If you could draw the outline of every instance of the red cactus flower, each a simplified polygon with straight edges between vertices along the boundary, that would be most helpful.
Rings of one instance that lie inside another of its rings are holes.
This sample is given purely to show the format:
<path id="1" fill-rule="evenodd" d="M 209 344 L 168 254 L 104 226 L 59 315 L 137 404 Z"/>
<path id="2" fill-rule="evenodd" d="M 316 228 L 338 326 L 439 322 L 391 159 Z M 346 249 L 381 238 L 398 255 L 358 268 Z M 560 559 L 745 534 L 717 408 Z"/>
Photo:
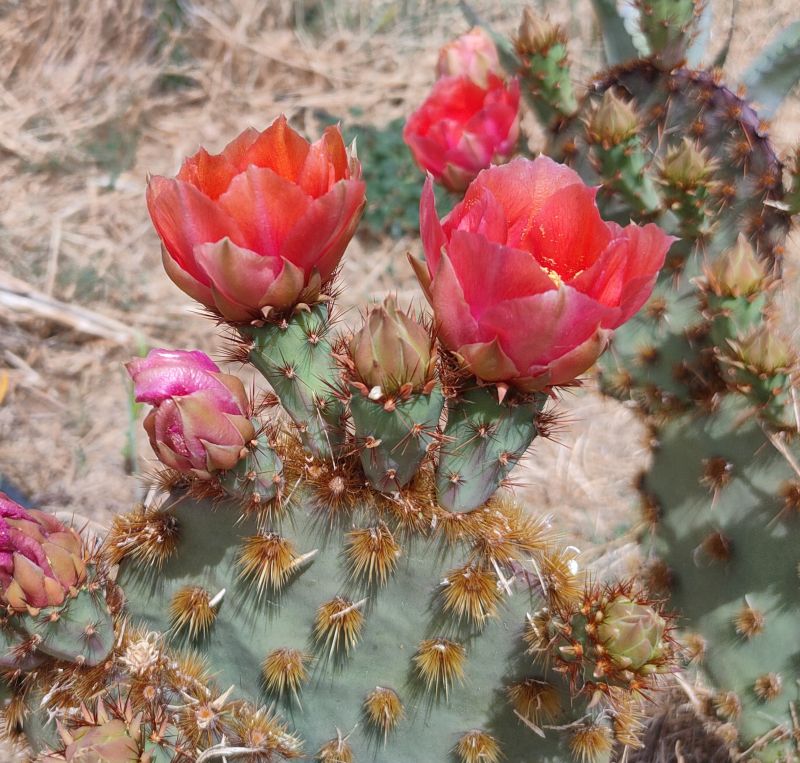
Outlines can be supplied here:
<path id="1" fill-rule="evenodd" d="M 286 311 L 300 302 L 313 301 L 332 276 L 357 225 L 365 204 L 365 185 L 361 178 L 361 164 L 346 151 L 339 128 L 328 127 L 320 140 L 311 144 L 291 128 L 283 115 L 262 133 L 249 128 L 226 146 L 222 153 L 214 156 L 202 149 L 184 161 L 176 179 L 154 176 L 148 183 L 147 202 L 152 221 L 163 243 L 163 262 L 168 275 L 183 291 L 229 321 L 238 322 L 260 318 L 271 310 Z"/>
<path id="2" fill-rule="evenodd" d="M 63 525 L 56 517 L 41 511 L 24 509 L 0 491 L 0 600 L 14 611 L 24 611 L 63 604 L 68 592 L 82 584 L 85 578 L 84 548 L 80 537 L 74 530 Z"/>
<path id="3" fill-rule="evenodd" d="M 513 153 L 519 135 L 518 118 L 520 91 L 517 80 L 507 83 L 491 72 L 487 74 L 487 87 L 482 87 L 467 77 L 443 77 L 436 82 L 429 96 L 419 109 L 410 116 L 404 128 L 403 136 L 418 165 L 450 190 L 463 191 L 479 172 L 491 164 L 506 161 Z"/>
<path id="4" fill-rule="evenodd" d="M 125 365 L 133 381 L 136 401 L 149 403 L 155 407 L 143 422 L 154 451 L 163 464 L 180 471 L 208 479 L 213 471 L 231 469 L 240 459 L 244 448 L 255 436 L 255 430 L 248 416 L 249 404 L 243 385 L 236 377 L 223 373 L 203 352 L 195 351 L 154 349 L 143 359 L 136 359 Z"/>
<path id="5" fill-rule="evenodd" d="M 461 36 L 442 47 L 439 53 L 436 70 L 437 77 L 458 77 L 465 76 L 481 87 L 486 88 L 488 84 L 488 78 L 489 72 L 501 77 L 503 73 L 496 46 L 489 35 L 481 27 L 475 27 L 469 32 Z"/>
<path id="6" fill-rule="evenodd" d="M 428 267 L 416 262 L 415 269 L 433 308 L 440 339 L 483 381 L 508 384 L 526 392 L 569 383 L 593 364 L 606 347 L 610 332 L 630 318 L 648 299 L 672 239 L 654 224 L 621 226 L 602 220 L 595 204 L 596 189 L 586 186 L 574 170 L 542 156 L 533 161 L 519 157 L 507 165 L 484 170 L 470 186 L 463 201 L 441 222 L 437 217 L 431 179 L 426 182 L 420 206 L 421 233 Z"/>

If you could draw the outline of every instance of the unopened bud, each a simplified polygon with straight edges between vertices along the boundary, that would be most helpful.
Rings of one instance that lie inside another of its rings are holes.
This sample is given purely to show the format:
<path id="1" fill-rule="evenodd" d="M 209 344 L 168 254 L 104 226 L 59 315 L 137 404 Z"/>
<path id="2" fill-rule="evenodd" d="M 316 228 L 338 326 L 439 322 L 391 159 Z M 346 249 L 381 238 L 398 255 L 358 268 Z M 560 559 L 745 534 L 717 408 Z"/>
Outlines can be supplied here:
<path id="1" fill-rule="evenodd" d="M 435 360 L 430 334 L 420 323 L 399 309 L 394 298 L 390 296 L 380 305 L 371 309 L 361 330 L 354 335 L 350 342 L 350 351 L 357 379 L 369 390 L 371 399 L 386 395 L 391 396 L 406 385 L 410 385 L 409 390 L 419 390 L 430 380 Z"/>
<path id="2" fill-rule="evenodd" d="M 766 277 L 763 267 L 757 258 L 753 248 L 744 235 L 740 234 L 736 244 L 716 257 L 706 269 L 706 279 L 709 287 L 718 297 L 747 297 L 760 292 L 764 288 Z"/>
<path id="3" fill-rule="evenodd" d="M 662 177 L 671 185 L 683 189 L 694 189 L 704 183 L 715 169 L 716 162 L 708 157 L 708 149 L 700 148 L 691 140 L 685 137 L 679 145 L 670 148 L 664 161 L 661 170 Z"/>
<path id="4" fill-rule="evenodd" d="M 631 104 L 616 96 L 612 90 L 607 90 L 604 94 L 601 104 L 595 109 L 590 118 L 588 128 L 590 139 L 594 141 L 614 145 L 621 143 L 636 134 L 639 126 L 639 118 L 634 108 Z"/>
<path id="5" fill-rule="evenodd" d="M 660 658 L 665 650 L 663 640 L 666 628 L 666 622 L 652 607 L 625 597 L 619 597 L 611 602 L 605 609 L 603 622 L 598 626 L 598 638 L 615 664 L 622 669 L 647 672 L 647 666 Z"/>
<path id="6" fill-rule="evenodd" d="M 554 43 L 565 41 L 565 35 L 559 26 L 551 23 L 548 19 L 538 16 L 530 7 L 526 7 L 523 12 L 523 16 L 519 27 L 515 45 L 517 51 L 520 56 L 546 52 Z"/>

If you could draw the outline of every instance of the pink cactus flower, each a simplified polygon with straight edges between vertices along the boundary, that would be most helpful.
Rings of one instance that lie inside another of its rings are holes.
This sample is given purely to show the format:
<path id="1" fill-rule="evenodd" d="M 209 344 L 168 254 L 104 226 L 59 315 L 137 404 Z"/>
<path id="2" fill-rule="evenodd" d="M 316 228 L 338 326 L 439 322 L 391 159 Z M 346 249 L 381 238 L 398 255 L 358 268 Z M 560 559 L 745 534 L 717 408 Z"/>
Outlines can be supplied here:
<path id="1" fill-rule="evenodd" d="M 528 393 L 571 382 L 593 364 L 606 347 L 611 331 L 634 315 L 650 295 L 673 238 L 653 224 L 620 226 L 602 219 L 595 204 L 596 189 L 588 187 L 573 170 L 542 155 L 533 161 L 523 158 L 481 172 L 466 192 L 465 198 L 441 222 L 437 216 L 431 178 L 425 183 L 420 208 L 421 233 L 427 265 L 414 261 L 416 273 L 433 307 L 440 340 L 482 381 L 510 385 Z"/>
<path id="2" fill-rule="evenodd" d="M 339 127 L 328 127 L 320 140 L 311 144 L 290 127 L 283 115 L 262 133 L 249 128 L 226 146 L 222 153 L 214 156 L 203 149 L 185 160 L 175 180 L 155 175 L 148 183 L 147 202 L 152 221 L 163 243 L 163 261 L 168 276 L 185 292 L 230 322 L 248 322 L 276 310 L 283 313 L 299 303 L 315 301 L 332 276 L 356 228 L 365 204 L 365 185 L 361 178 L 361 164 L 346 151 Z"/>
<path id="3" fill-rule="evenodd" d="M 437 77 L 466 77 L 482 88 L 488 87 L 488 76 L 490 72 L 499 77 L 503 77 L 503 70 L 500 63 L 496 46 L 489 35 L 480 27 L 475 27 L 469 32 L 459 37 L 441 48 L 437 62 L 436 71 Z"/>
<path id="4" fill-rule="evenodd" d="M 213 472 L 233 468 L 243 456 L 247 445 L 256 435 L 249 417 L 250 407 L 243 385 L 236 377 L 222 373 L 216 364 L 204 353 L 196 351 L 153 349 L 145 359 L 136 359 L 125 365 L 133 381 L 136 401 L 154 405 L 144 422 L 152 448 L 163 464 L 184 473 L 189 473 L 204 479 L 210 479 Z"/>
<path id="5" fill-rule="evenodd" d="M 404 128 L 403 137 L 419 166 L 451 191 L 463 191 L 480 171 L 492 164 L 507 161 L 513 153 L 519 134 L 518 117 L 520 93 L 519 84 L 516 80 L 508 83 L 489 71 L 486 87 L 482 87 L 467 77 L 443 77 L 437 81 L 427 99 L 409 118 Z"/>
<path id="6" fill-rule="evenodd" d="M 82 584 L 85 578 L 84 548 L 80 537 L 74 530 L 63 525 L 56 517 L 41 511 L 24 509 L 0 491 L 0 601 L 15 611 L 21 612 L 61 605 L 69 592 Z"/>

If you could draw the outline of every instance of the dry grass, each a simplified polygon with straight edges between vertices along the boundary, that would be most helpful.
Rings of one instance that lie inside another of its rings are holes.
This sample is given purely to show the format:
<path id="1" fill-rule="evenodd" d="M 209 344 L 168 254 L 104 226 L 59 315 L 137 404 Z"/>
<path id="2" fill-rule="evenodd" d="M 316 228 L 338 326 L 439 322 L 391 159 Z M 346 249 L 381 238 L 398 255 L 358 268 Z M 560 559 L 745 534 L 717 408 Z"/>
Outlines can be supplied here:
<path id="1" fill-rule="evenodd" d="M 6 375 L 11 385 L 0 403 L 0 472 L 43 506 L 77 512 L 101 519 L 128 507 L 140 488 L 131 471 L 141 469 L 149 456 L 138 421 L 131 419 L 122 361 L 149 345 L 186 346 L 220 351 L 207 323 L 161 273 L 158 244 L 147 217 L 143 199 L 147 172 L 172 174 L 182 157 L 202 144 L 215 151 L 246 125 L 262 127 L 282 111 L 311 136 L 319 132 L 321 114 L 343 115 L 356 107 L 378 125 L 409 112 L 430 86 L 436 51 L 454 32 L 467 28 L 455 1 L 187 0 L 0 0 L 0 267 L 0 288 L 12 275 L 43 294 L 117 320 L 131 329 L 128 337 L 101 338 L 64 323 L 0 304 L 0 382 Z M 553 442 L 540 442 L 518 475 L 526 500 L 574 534 L 580 547 L 623 541 L 633 521 L 630 480 L 642 465 L 639 427 L 623 408 L 589 393 L 572 396 L 563 407 L 570 422 Z M 353 241 L 344 264 L 345 308 L 394 290 L 407 299 L 420 298 L 403 255 L 417 240 Z M 788 0 L 779 8 L 743 1 L 731 59 L 737 68 L 792 10 Z M 575 78 L 585 83 L 598 53 L 586 0 L 577 0 L 574 17 L 566 4 L 550 13 L 568 24 L 577 60 Z M 513 31 L 523 2 L 486 2 L 474 5 L 502 31 Z M 797 133 L 798 100 L 785 107 L 775 133 L 784 144 Z M 139 456 L 129 464 L 124 451 L 132 432 Z"/>

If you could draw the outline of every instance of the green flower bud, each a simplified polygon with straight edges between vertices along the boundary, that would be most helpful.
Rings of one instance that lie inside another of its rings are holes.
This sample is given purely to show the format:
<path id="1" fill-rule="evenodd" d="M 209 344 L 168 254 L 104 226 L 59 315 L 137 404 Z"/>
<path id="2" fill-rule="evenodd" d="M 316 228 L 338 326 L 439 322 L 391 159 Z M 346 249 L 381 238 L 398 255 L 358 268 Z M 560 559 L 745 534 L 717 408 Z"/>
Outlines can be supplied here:
<path id="1" fill-rule="evenodd" d="M 515 42 L 515 47 L 518 54 L 522 56 L 546 52 L 555 42 L 565 42 L 566 38 L 562 29 L 548 20 L 537 15 L 529 6 L 523 10 L 523 15 Z"/>
<path id="2" fill-rule="evenodd" d="M 744 235 L 740 234 L 735 246 L 725 251 L 716 258 L 706 270 L 706 277 L 709 288 L 719 297 L 746 297 L 759 293 L 765 286 L 766 276 L 763 267 L 756 257 L 754 250 Z"/>
<path id="3" fill-rule="evenodd" d="M 776 331 L 774 327 L 767 324 L 764 324 L 733 344 L 739 361 L 747 368 L 757 374 L 771 377 L 787 372 L 794 366 L 795 360 L 794 354 L 788 341 Z"/>
<path id="4" fill-rule="evenodd" d="M 700 148 L 691 140 L 685 137 L 680 144 L 669 149 L 667 155 L 662 164 L 661 173 L 664 180 L 672 186 L 683 189 L 693 189 L 705 183 L 715 168 L 717 163 L 708 157 L 708 152 L 706 148 Z"/>
<path id="5" fill-rule="evenodd" d="M 633 106 L 615 95 L 612 90 L 606 90 L 601 103 L 591 115 L 588 126 L 589 137 L 592 141 L 610 145 L 618 145 L 637 133 L 639 126 L 639 118 Z"/>
<path id="6" fill-rule="evenodd" d="M 350 352 L 357 381 L 363 383 L 370 391 L 370 396 L 376 399 L 397 393 L 403 387 L 419 390 L 431 379 L 435 358 L 429 331 L 407 314 L 399 310 L 394 298 L 390 296 L 380 305 L 369 310 L 364 326 L 350 340 Z"/>
<path id="7" fill-rule="evenodd" d="M 633 671 L 647 671 L 647 667 L 662 656 L 664 649 L 663 640 L 667 622 L 651 607 L 637 602 L 625 597 L 619 597 L 603 609 L 603 618 L 597 629 L 597 635 L 610 657 L 620 668 Z"/>

